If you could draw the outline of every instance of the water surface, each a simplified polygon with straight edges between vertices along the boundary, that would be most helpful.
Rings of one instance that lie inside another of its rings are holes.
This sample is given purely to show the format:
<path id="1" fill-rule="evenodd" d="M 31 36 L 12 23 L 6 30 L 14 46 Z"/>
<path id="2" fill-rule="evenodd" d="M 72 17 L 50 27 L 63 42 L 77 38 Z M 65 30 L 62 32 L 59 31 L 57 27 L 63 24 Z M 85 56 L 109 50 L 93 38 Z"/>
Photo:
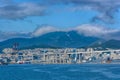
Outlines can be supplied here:
<path id="1" fill-rule="evenodd" d="M 65 65 L 28 65 L 22 64 L 24 65 L 12 65 L 4 66 L 0 66 L 0 80 L 120 80 L 120 65 L 118 64 L 83 64 L 77 65 L 79 64 Z"/>

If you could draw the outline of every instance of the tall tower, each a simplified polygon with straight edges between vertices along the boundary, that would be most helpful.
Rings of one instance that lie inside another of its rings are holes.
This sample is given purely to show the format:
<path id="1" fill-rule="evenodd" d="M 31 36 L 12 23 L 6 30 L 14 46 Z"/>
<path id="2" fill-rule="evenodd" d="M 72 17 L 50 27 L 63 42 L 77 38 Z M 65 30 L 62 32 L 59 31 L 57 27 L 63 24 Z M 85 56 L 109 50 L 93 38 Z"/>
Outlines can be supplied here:
<path id="1" fill-rule="evenodd" d="M 18 43 L 14 43 L 13 46 L 13 53 L 17 54 L 16 53 L 18 52 L 18 48 L 19 44 Z"/>

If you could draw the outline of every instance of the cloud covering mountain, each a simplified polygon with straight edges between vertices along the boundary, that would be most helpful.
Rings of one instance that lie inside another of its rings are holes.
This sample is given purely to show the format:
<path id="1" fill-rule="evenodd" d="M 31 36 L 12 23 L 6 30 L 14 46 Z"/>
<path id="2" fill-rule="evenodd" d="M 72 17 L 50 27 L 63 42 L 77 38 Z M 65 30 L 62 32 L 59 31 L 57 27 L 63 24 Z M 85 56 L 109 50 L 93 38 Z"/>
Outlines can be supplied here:
<path id="1" fill-rule="evenodd" d="M 84 24 L 86 25 L 81 25 L 74 28 L 66 29 L 67 30 L 58 29 L 55 27 L 46 25 L 40 26 L 37 28 L 32 32 L 27 33 L 17 32 L 0 32 L 0 36 L 1 36 L 0 40 L 3 40 L 11 38 L 20 37 L 38 37 L 48 33 L 54 32 L 58 31 L 57 32 L 61 31 L 65 32 L 72 31 L 76 31 L 80 34 L 83 34 L 85 36 L 95 37 L 104 39 L 108 40 L 113 39 L 120 40 L 120 36 L 119 33 L 120 35 L 120 30 L 118 29 L 116 29 L 105 27 L 98 25 Z"/>
<path id="2" fill-rule="evenodd" d="M 47 33 L 58 31 L 55 27 L 50 26 L 46 25 L 44 25 L 39 27 L 38 27 L 33 31 L 32 36 L 33 36 L 37 37 Z"/>
<path id="3" fill-rule="evenodd" d="M 120 35 L 120 30 L 118 29 L 114 29 L 106 27 L 100 26 L 101 25 L 96 25 L 84 24 L 86 25 L 82 25 L 75 28 L 76 31 L 77 29 L 78 33 L 83 34 L 86 36 L 92 36 L 105 39 L 107 40 L 111 39 L 115 39 L 120 40 L 120 36 L 119 33 Z"/>
<path id="4" fill-rule="evenodd" d="M 32 33 L 24 33 L 20 32 L 22 33 L 14 32 L 4 32 L 0 31 L 0 41 L 1 41 L 12 38 L 29 38 L 31 34 Z"/>
<path id="5" fill-rule="evenodd" d="M 0 41 L 6 42 L 7 41 L 12 45 L 15 42 L 19 42 L 20 39 L 21 44 L 25 46 L 27 44 L 31 46 L 32 43 L 36 45 L 33 46 L 38 46 L 37 43 L 43 44 L 43 45 L 47 43 L 47 47 L 50 42 L 50 45 L 55 46 L 56 46 L 56 44 L 67 46 L 71 46 L 74 44 L 76 47 L 81 45 L 84 44 L 91 42 L 96 42 L 97 44 L 97 40 L 103 41 L 107 41 L 107 40 L 113 45 L 116 41 L 116 44 L 119 44 L 120 36 L 120 27 L 119 29 L 120 23 L 120 0 L 0 0 Z M 1 46 L 7 47 L 10 44 L 6 43 L 5 42 L 6 45 L 1 44 Z M 49 24 L 49 25 L 43 25 L 41 24 Z M 53 26 L 49 26 L 51 25 L 55 25 Z M 24 40 L 25 42 L 26 44 L 24 44 Z M 41 25 L 43 26 L 37 26 Z M 9 39 L 12 38 L 14 39 Z M 7 39 L 8 39 L 10 40 L 6 40 Z M 54 43 L 55 45 L 52 44 Z"/>
<path id="6" fill-rule="evenodd" d="M 32 0 L 26 1 L 28 0 L 23 1 L 11 0 L 0 0 L 0 5 L 1 3 L 0 10 L 0 18 L 14 20 L 20 19 L 24 19 L 29 16 L 41 16 L 50 14 L 54 11 L 50 11 L 55 9 L 49 9 L 52 8 L 54 6 L 59 5 L 70 6 L 68 10 L 72 11 L 89 10 L 93 10 L 98 12 L 98 14 L 93 17 L 92 20 L 93 21 L 95 21 L 100 20 L 106 23 L 113 23 L 115 22 L 114 17 L 115 11 L 116 13 L 119 9 L 120 5 L 120 0 L 38 0 L 36 1 Z M 37 28 L 32 32 L 28 33 L 14 32 L 0 32 L 1 37 L 0 40 L 4 40 L 9 38 L 20 37 L 35 37 L 40 36 L 47 33 L 58 31 L 65 31 L 74 30 L 78 32 L 80 34 L 82 34 L 86 36 L 92 36 L 105 39 L 115 39 L 120 40 L 120 35 L 119 37 L 120 31 L 119 29 L 111 28 L 113 29 L 103 26 L 97 25 L 93 25 L 90 23 L 87 24 L 84 24 L 71 29 L 71 28 L 64 30 L 58 29 L 57 27 L 49 26 L 50 25 L 41 26 Z M 49 13 L 46 12 L 48 11 Z M 64 6 L 63 8 L 65 8 Z"/>

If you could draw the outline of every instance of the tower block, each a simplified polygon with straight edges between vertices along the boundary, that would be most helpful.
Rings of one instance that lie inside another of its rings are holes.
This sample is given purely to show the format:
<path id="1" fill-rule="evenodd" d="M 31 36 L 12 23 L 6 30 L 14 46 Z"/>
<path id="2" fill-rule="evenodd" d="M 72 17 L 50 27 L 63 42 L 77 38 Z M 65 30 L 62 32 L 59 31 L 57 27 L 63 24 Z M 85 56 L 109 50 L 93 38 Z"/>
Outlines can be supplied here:
<path id="1" fill-rule="evenodd" d="M 13 46 L 12 50 L 13 48 L 13 54 L 17 54 L 18 52 L 18 48 L 19 44 L 18 43 L 14 43 Z"/>

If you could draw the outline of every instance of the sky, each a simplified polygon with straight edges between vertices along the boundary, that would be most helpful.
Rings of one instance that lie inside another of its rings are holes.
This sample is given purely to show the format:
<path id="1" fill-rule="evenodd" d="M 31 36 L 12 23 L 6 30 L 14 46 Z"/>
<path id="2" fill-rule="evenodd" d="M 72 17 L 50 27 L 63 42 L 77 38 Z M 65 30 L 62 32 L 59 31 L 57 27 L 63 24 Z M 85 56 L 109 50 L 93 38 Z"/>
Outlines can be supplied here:
<path id="1" fill-rule="evenodd" d="M 14 37 L 30 37 L 30 35 L 35 36 L 39 36 L 46 33 L 51 32 L 63 30 L 80 30 L 77 32 L 81 33 L 84 33 L 85 35 L 92 36 L 96 36 L 100 37 L 103 35 L 107 36 L 107 38 L 114 39 L 119 39 L 120 37 L 118 34 L 120 31 L 120 0 L 0 0 L 0 35 L 2 36 L 0 39 L 1 40 L 2 40 Z M 93 29 L 94 31 L 96 33 L 93 33 Z M 96 34 L 98 35 L 93 35 Z"/>

